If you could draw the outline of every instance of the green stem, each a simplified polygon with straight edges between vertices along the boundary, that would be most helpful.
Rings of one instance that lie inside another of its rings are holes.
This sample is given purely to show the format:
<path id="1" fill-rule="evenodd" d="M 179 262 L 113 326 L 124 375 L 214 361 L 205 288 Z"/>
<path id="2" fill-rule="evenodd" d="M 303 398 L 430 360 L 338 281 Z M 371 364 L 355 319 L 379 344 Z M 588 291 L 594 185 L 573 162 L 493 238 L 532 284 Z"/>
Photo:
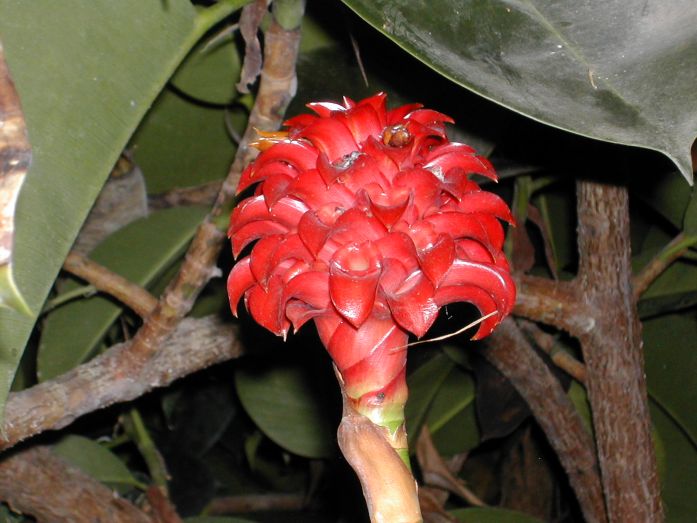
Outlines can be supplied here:
<path id="1" fill-rule="evenodd" d="M 194 35 L 195 41 L 204 35 L 208 30 L 231 14 L 240 9 L 253 0 L 221 0 L 212 6 L 200 11 L 197 15 L 194 21 L 195 27 Z"/>
<path id="2" fill-rule="evenodd" d="M 123 417 L 123 425 L 126 432 L 134 442 L 145 462 L 153 482 L 157 486 L 167 491 L 168 474 L 162 457 L 152 439 L 138 410 L 133 408 Z"/>
<path id="3" fill-rule="evenodd" d="M 85 285 L 65 292 L 46 302 L 44 307 L 41 312 L 41 314 L 45 314 L 69 301 L 77 298 L 88 297 L 97 293 L 97 288 L 93 285 Z"/>
<path id="4" fill-rule="evenodd" d="M 274 0 L 272 11 L 275 20 L 285 31 L 292 31 L 300 27 L 304 13 L 305 0 Z"/>

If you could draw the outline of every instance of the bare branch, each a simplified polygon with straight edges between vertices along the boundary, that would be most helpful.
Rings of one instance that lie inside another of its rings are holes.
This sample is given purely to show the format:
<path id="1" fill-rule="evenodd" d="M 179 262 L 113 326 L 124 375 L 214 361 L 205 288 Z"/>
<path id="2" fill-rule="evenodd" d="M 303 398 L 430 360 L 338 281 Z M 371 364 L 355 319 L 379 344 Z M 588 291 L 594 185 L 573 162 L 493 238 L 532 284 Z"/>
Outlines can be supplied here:
<path id="1" fill-rule="evenodd" d="M 560 281 L 525 275 L 516 276 L 517 300 L 513 314 L 533 321 L 538 321 L 558 328 L 576 336 L 593 328 L 593 318 L 585 302 L 580 299 L 574 282 Z"/>
<path id="2" fill-rule="evenodd" d="M 256 135 L 255 129 L 274 130 L 280 125 L 286 108 L 295 92 L 296 85 L 295 68 L 299 46 L 300 33 L 299 29 L 287 31 L 274 21 L 265 34 L 265 54 L 260 86 L 244 137 L 237 150 L 234 162 L 211 211 L 199 228 L 187 253 L 179 273 L 170 284 L 152 313 L 145 321 L 122 356 L 128 360 L 127 366 L 141 366 L 157 352 L 159 346 L 189 311 L 200 292 L 210 278 L 218 273 L 215 264 L 222 248 L 225 237 L 219 222 L 229 210 L 242 169 L 253 159 L 257 152 L 249 144 Z"/>
<path id="3" fill-rule="evenodd" d="M 500 324 L 496 331 L 487 340 L 487 348 L 482 354 L 511 382 L 528 404 L 538 422 L 558 456 L 569 478 L 586 520 L 590 523 L 607 521 L 600 478 L 597 468 L 593 443 L 583 424 L 580 416 L 557 380 L 529 344 L 513 320 L 509 318 Z"/>
<path id="4" fill-rule="evenodd" d="M 192 206 L 196 205 L 205 206 L 211 206 L 215 201 L 222 185 L 222 181 L 216 180 L 202 185 L 172 189 L 163 193 L 148 196 L 148 205 L 150 209 L 155 210 L 181 206 Z"/>
<path id="5" fill-rule="evenodd" d="M 157 305 L 157 299 L 146 290 L 99 264 L 76 252 L 71 252 L 67 257 L 63 267 L 66 271 L 82 279 L 91 284 L 97 289 L 110 295 L 136 312 L 140 317 L 147 317 Z"/>
<path id="6" fill-rule="evenodd" d="M 687 251 L 689 247 L 697 243 L 697 237 L 687 237 L 681 232 L 658 253 L 633 279 L 633 291 L 634 299 L 637 300 L 661 274 Z"/>
<path id="7" fill-rule="evenodd" d="M 586 369 L 584 365 L 570 354 L 559 347 L 554 336 L 548 334 L 538 327 L 535 323 L 521 319 L 519 322 L 520 328 L 530 336 L 538 347 L 548 354 L 553 363 L 568 374 L 581 383 L 585 384 L 586 378 Z"/>
<path id="8" fill-rule="evenodd" d="M 0 462 L 0 500 L 7 502 L 13 509 L 34 516 L 39 523 L 92 523 L 98 521 L 114 523 L 155 523 L 149 516 L 113 491 L 87 474 L 69 464 L 51 452 L 50 447 L 38 446 L 17 452 L 9 453 Z"/>
<path id="9" fill-rule="evenodd" d="M 0 438 L 0 450 L 10 447 L 27 438 L 47 430 L 55 430 L 65 427 L 81 416 L 116 403 L 132 400 L 155 388 L 167 386 L 177 379 L 212 365 L 238 357 L 242 351 L 233 326 L 212 316 L 200 319 L 184 319 L 168 339 L 166 346 L 142 366 L 125 366 L 123 355 L 131 346 L 127 343 L 116 345 L 103 354 L 57 378 L 45 382 L 20 392 L 11 393 L 6 404 L 6 411 Z"/>

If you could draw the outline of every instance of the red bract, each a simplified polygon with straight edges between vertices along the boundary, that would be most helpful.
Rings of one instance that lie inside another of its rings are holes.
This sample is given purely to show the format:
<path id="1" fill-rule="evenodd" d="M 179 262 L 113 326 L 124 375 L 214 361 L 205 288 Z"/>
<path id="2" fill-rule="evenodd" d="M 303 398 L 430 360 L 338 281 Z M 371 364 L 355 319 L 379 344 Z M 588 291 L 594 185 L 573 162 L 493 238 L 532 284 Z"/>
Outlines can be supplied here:
<path id="1" fill-rule="evenodd" d="M 483 315 L 497 313 L 480 324 L 474 339 L 488 335 L 513 307 L 516 292 L 502 251 L 504 234 L 500 220 L 513 222 L 508 206 L 496 195 L 481 190 L 468 176 L 475 173 L 496 180 L 492 165 L 467 145 L 448 141 L 444 128 L 450 117 L 414 104 L 387 111 L 385 95 L 381 93 L 359 102 L 344 99 L 344 104 L 324 103 L 308 104 L 317 115 L 301 115 L 285 122 L 289 132 L 264 135 L 259 143 L 262 154 L 243 172 L 238 192 L 257 184 L 254 194 L 241 202 L 232 214 L 229 232 L 235 256 L 256 239 L 250 255 L 237 262 L 229 277 L 228 288 L 233 314 L 242 295 L 250 314 L 264 327 L 285 338 L 291 324 L 296 329 L 312 319 L 344 380 L 346 391 L 361 412 L 388 427 L 400 424 L 406 394 L 404 373 L 408 332 L 422 337 L 433 323 L 441 306 L 460 301 L 473 303 Z"/>

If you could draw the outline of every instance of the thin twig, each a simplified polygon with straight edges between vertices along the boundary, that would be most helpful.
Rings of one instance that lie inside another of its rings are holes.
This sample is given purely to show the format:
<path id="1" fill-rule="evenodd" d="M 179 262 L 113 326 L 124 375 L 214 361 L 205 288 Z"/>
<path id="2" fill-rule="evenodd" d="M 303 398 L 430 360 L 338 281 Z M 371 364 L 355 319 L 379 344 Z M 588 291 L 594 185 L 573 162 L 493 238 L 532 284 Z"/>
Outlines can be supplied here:
<path id="1" fill-rule="evenodd" d="M 585 384 L 586 378 L 586 369 L 584 365 L 570 354 L 560 347 L 555 338 L 555 337 L 545 332 L 534 323 L 527 320 L 521 319 L 518 323 L 522 330 L 528 334 L 535 342 L 538 347 L 548 354 L 552 362 L 557 366 L 582 384 Z"/>
<path id="2" fill-rule="evenodd" d="M 162 490 L 163 494 L 167 496 L 167 487 L 170 477 L 164 460 L 148 431 L 138 409 L 132 408 L 123 416 L 121 421 L 126 433 L 130 436 L 131 441 L 135 443 L 138 450 L 145 463 L 154 486 Z"/>
<path id="3" fill-rule="evenodd" d="M 654 281 L 675 261 L 684 255 L 688 248 L 697 243 L 697 236 L 686 236 L 682 231 L 656 255 L 633 279 L 633 292 L 635 300 L 638 300 Z"/>
<path id="4" fill-rule="evenodd" d="M 165 192 L 148 196 L 148 205 L 151 210 L 155 210 L 183 206 L 192 206 L 196 205 L 205 206 L 212 206 L 216 199 L 222 185 L 221 181 L 218 180 L 195 186 L 179 188 L 175 188 Z"/>
<path id="5" fill-rule="evenodd" d="M 146 290 L 107 268 L 89 259 L 83 255 L 72 251 L 67 257 L 63 267 L 66 271 L 86 281 L 97 289 L 110 295 L 133 310 L 141 317 L 146 317 L 153 311 L 157 304 L 157 299 Z"/>

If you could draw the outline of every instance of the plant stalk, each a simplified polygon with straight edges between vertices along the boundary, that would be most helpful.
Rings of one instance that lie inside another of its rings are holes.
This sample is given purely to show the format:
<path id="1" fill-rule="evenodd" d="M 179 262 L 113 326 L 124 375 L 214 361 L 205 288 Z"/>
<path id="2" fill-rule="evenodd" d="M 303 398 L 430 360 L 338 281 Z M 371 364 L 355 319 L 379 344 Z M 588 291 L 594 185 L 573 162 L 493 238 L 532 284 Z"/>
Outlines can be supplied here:
<path id="1" fill-rule="evenodd" d="M 406 434 L 403 424 L 394 435 L 385 427 L 379 426 L 363 415 L 356 411 L 351 400 L 346 393 L 342 377 L 337 370 L 337 378 L 341 389 L 343 401 L 343 414 L 337 435 L 340 449 L 360 480 L 372 523 L 419 523 L 423 521 L 418 500 L 417 484 L 403 458 L 394 446 L 396 444 L 406 450 Z"/>

